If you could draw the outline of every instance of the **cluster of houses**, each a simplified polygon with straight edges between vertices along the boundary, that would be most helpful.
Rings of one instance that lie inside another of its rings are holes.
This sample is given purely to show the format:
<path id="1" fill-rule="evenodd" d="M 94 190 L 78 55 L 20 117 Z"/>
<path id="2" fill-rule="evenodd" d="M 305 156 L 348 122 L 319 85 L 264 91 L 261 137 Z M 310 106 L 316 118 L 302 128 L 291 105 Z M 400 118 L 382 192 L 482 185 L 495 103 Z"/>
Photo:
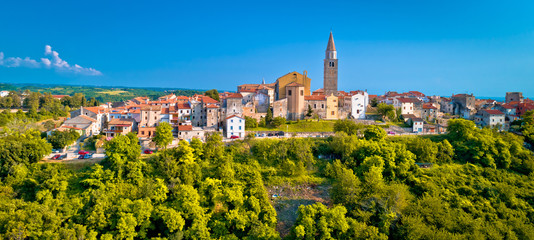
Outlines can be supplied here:
<path id="1" fill-rule="evenodd" d="M 59 130 L 68 129 L 77 129 L 85 136 L 92 136 L 103 132 L 108 139 L 120 135 L 125 135 L 131 132 L 136 132 L 141 142 L 149 143 L 154 134 L 158 125 L 163 122 L 169 123 L 173 128 L 173 134 L 176 139 L 190 140 L 195 137 L 203 139 L 206 132 L 223 132 L 226 137 L 236 136 L 241 138 L 245 136 L 245 129 L 244 120 L 238 113 L 243 110 L 234 105 L 237 94 L 229 94 L 220 102 L 210 97 L 202 95 L 196 95 L 189 97 L 171 94 L 161 97 L 156 100 L 151 100 L 146 97 L 138 97 L 128 101 L 115 103 L 110 103 L 96 107 L 84 107 L 70 112 L 70 118 L 65 121 Z"/>
<path id="2" fill-rule="evenodd" d="M 476 99 L 473 94 L 453 94 L 450 98 L 437 96 L 425 96 L 422 92 L 411 91 L 406 93 L 388 92 L 381 96 L 373 96 L 369 97 L 380 103 L 390 104 L 401 111 L 404 120 L 412 126 L 414 132 L 443 133 L 446 128 L 449 119 L 456 117 L 472 120 L 480 127 L 489 127 L 496 128 L 500 130 L 508 130 L 512 122 L 519 119 L 527 111 L 534 110 L 534 101 L 523 97 L 521 92 L 506 92 L 505 102 L 500 102 L 490 99 Z"/>

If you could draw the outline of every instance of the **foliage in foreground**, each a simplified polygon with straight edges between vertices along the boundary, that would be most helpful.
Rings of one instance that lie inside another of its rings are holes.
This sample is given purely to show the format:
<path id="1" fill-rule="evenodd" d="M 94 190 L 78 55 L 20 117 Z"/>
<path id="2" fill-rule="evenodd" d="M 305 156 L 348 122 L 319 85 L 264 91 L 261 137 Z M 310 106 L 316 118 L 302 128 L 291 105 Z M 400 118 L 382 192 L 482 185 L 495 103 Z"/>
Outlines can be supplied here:
<path id="1" fill-rule="evenodd" d="M 280 239 L 276 231 L 277 215 L 270 203 L 264 185 L 280 179 L 298 184 L 309 180 L 311 175 L 323 177 L 331 183 L 331 207 L 320 203 L 299 207 L 297 220 L 286 239 L 534 239 L 534 181 L 532 153 L 523 147 L 523 139 L 517 136 L 474 127 L 462 119 L 449 122 L 450 134 L 438 137 L 385 138 L 381 129 L 368 128 L 361 137 L 355 130 L 351 134 L 341 133 L 327 139 L 249 139 L 224 146 L 219 135 L 210 136 L 205 144 L 195 139 L 191 143 L 181 142 L 178 147 L 162 151 L 145 160 L 140 158 L 140 148 L 135 134 L 117 137 L 105 144 L 108 158 L 90 168 L 76 171 L 67 169 L 64 165 L 36 163 L 42 155 L 50 152 L 51 146 L 35 132 L 15 132 L 0 138 L 2 167 L 0 178 L 0 238 L 37 239 L 75 239 Z M 415 162 L 434 163 L 431 169 L 420 169 Z"/>

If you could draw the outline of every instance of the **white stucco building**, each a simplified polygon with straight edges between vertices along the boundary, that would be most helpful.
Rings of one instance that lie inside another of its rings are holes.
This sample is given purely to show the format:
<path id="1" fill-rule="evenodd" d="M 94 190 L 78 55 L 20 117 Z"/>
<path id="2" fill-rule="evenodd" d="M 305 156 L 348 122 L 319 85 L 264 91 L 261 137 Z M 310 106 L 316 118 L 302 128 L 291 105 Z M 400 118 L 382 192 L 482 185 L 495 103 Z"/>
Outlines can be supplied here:
<path id="1" fill-rule="evenodd" d="M 241 117 L 236 115 L 233 115 L 226 118 L 225 133 L 226 138 L 231 138 L 231 136 L 237 136 L 241 138 L 245 137 L 245 119 Z"/>
<path id="2" fill-rule="evenodd" d="M 363 91 L 358 91 L 355 93 L 350 97 L 351 101 L 351 114 L 354 119 L 365 119 L 366 117 L 366 110 L 369 103 L 369 100 L 368 93 Z"/>

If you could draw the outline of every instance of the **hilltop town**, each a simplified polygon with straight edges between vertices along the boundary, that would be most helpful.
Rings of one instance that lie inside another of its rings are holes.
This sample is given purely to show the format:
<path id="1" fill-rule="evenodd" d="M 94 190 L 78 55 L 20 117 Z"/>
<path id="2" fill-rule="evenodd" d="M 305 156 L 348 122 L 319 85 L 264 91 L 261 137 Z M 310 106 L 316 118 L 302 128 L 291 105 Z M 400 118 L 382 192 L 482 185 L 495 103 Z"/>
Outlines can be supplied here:
<path id="1" fill-rule="evenodd" d="M 173 93 L 154 99 L 142 96 L 125 101 L 105 103 L 87 107 L 82 106 L 71 111 L 68 118 L 60 125 L 48 132 L 71 130 L 77 131 L 82 137 L 90 137 L 101 134 L 109 139 L 132 132 L 136 133 L 142 146 L 146 148 L 154 148 L 153 138 L 158 125 L 163 122 L 171 124 L 175 146 L 181 140 L 191 141 L 194 137 L 204 141 L 206 135 L 215 132 L 221 133 L 225 139 L 242 139 L 247 136 L 247 131 L 258 137 L 281 136 L 317 136 L 317 134 L 294 133 L 290 135 L 284 131 L 260 129 L 254 129 L 259 125 L 264 127 L 279 125 L 288 121 L 325 121 L 346 119 L 367 125 L 382 125 L 390 135 L 409 134 L 441 134 L 446 132 L 448 120 L 456 118 L 462 118 L 472 120 L 480 127 L 496 128 L 502 131 L 508 131 L 516 120 L 528 111 L 534 109 L 534 100 L 522 98 L 522 92 L 507 92 L 504 103 L 489 99 L 478 99 L 472 94 L 454 94 L 450 97 L 428 96 L 418 91 L 412 91 L 401 93 L 390 91 L 382 95 L 371 95 L 364 90 L 338 91 L 338 63 L 337 52 L 332 32 L 330 34 L 325 52 L 323 88 L 311 90 L 311 81 L 306 72 L 290 72 L 269 83 L 263 82 L 238 85 L 236 92 L 218 92 L 212 89 L 203 95 L 179 96 Z M 322 132 L 319 136 L 333 135 L 333 130 L 323 129 L 319 131 L 315 128 L 309 132 Z M 74 96 L 61 95 L 50 96 L 60 101 Z M 8 97 L 11 92 L 1 91 L 0 97 Z M 23 102 L 27 96 L 23 94 L 17 101 Z"/>

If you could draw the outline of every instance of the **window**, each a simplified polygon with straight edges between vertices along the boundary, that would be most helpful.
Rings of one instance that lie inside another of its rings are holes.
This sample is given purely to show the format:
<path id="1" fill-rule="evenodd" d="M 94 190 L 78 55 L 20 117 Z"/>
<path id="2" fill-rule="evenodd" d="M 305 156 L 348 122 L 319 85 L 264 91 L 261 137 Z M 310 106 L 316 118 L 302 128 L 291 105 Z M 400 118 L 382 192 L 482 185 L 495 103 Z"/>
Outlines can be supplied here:
<path id="1" fill-rule="evenodd" d="M 301 96 L 305 95 L 304 94 L 304 90 L 301 90 L 300 93 Z"/>
<path id="2" fill-rule="evenodd" d="M 321 108 L 324 108 L 324 104 L 321 104 Z"/>
<path id="3" fill-rule="evenodd" d="M 243 127 L 239 126 L 239 130 L 243 129 L 241 128 Z"/>
<path id="4" fill-rule="evenodd" d="M 183 113 L 183 110 L 180 110 L 180 113 Z"/>
<path id="5" fill-rule="evenodd" d="M 230 130 L 233 130 L 233 126 L 230 126 Z"/>
<path id="6" fill-rule="evenodd" d="M 288 90 L 288 96 L 291 96 L 292 95 L 292 91 L 290 90 Z"/>
<path id="7" fill-rule="evenodd" d="M 331 111 L 331 115 L 334 115 L 334 111 Z"/>
<path id="8" fill-rule="evenodd" d="M 239 123 L 243 122 L 241 121 L 243 120 L 239 120 Z"/>
<path id="9" fill-rule="evenodd" d="M 231 123 L 233 123 L 233 119 L 232 118 Z"/>
<path id="10" fill-rule="evenodd" d="M 316 104 L 314 104 L 314 108 L 317 108 Z"/>

